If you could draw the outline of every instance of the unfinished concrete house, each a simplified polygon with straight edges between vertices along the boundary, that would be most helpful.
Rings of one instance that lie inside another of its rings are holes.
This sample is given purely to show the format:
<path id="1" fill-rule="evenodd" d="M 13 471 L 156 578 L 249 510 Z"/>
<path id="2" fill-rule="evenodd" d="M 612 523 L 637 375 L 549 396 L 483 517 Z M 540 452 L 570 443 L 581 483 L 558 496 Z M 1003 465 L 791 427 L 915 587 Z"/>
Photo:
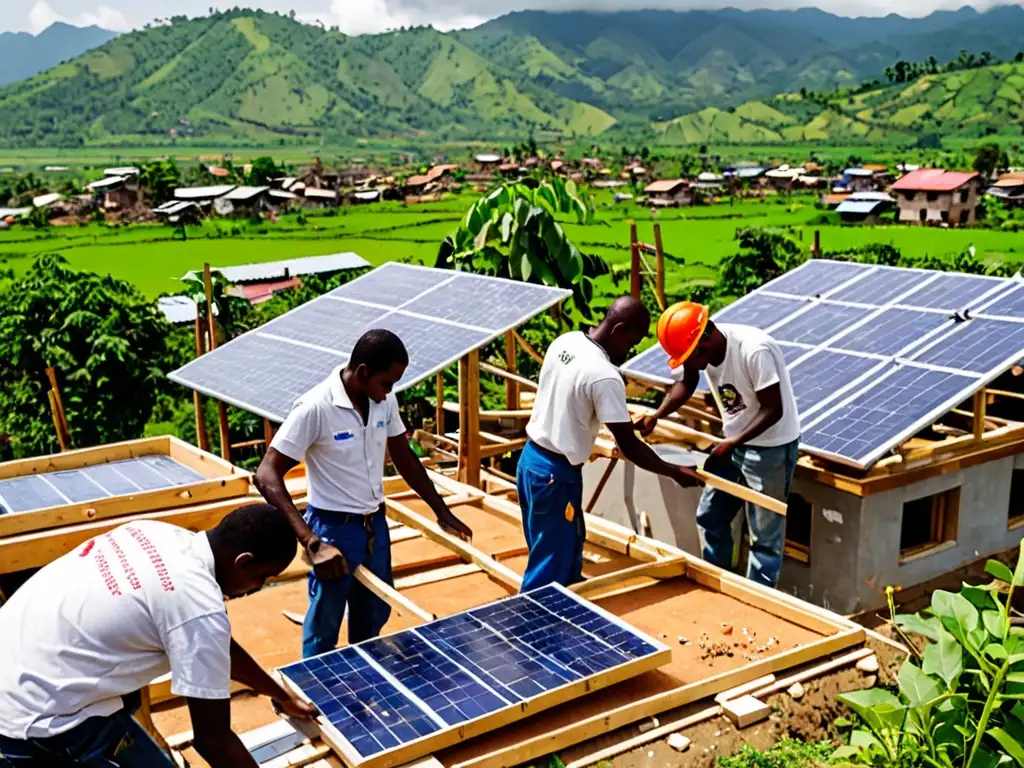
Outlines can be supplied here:
<path id="1" fill-rule="evenodd" d="M 950 172 L 939 169 L 921 169 L 911 172 L 894 182 L 891 188 L 899 208 L 898 222 L 913 223 L 958 226 L 969 225 L 975 223 L 978 198 L 982 185 L 982 178 L 976 173 Z"/>

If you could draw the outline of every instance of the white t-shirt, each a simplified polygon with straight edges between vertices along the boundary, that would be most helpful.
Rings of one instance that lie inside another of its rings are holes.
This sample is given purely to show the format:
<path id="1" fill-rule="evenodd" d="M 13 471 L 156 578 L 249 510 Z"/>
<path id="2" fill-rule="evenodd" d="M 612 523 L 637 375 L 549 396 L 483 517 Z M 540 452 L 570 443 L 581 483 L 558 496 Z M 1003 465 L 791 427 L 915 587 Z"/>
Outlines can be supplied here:
<path id="1" fill-rule="evenodd" d="M 42 569 L 24 584 L 0 610 L 0 734 L 14 739 L 43 738 L 65 732 L 93 716 L 108 716 L 123 708 L 122 696 L 139 690 L 170 670 L 173 694 L 202 699 L 230 698 L 230 626 L 222 592 L 215 578 L 214 558 L 206 535 L 156 521 L 139 521 L 126 524 L 85 543 Z"/>
<path id="2" fill-rule="evenodd" d="M 329 377 L 298 400 L 272 441 L 271 446 L 296 461 L 305 461 L 310 504 L 319 509 L 354 514 L 375 513 L 384 500 L 383 477 L 387 439 L 407 433 L 395 396 L 391 393 L 381 404 L 370 400 L 366 424 L 352 402 L 341 380 L 342 367 L 337 367 Z"/>
<path id="3" fill-rule="evenodd" d="M 631 420 L 627 405 L 625 386 L 622 376 L 603 349 L 583 332 L 575 331 L 563 335 L 553 342 L 545 355 L 531 417 L 526 429 L 529 438 L 539 446 L 565 456 L 573 466 L 582 464 L 589 459 L 602 424 L 627 422 Z"/>
<path id="4" fill-rule="evenodd" d="M 722 413 L 724 435 L 731 438 L 742 433 L 760 410 L 757 393 L 777 383 L 780 385 L 783 414 L 779 421 L 749 443 L 753 446 L 770 447 L 787 444 L 800 437 L 799 417 L 789 374 L 782 351 L 777 342 L 763 331 L 746 325 L 716 324 L 727 341 L 725 358 L 719 366 L 708 366 L 705 372 Z M 683 377 L 684 365 L 673 374 L 677 379 Z"/>

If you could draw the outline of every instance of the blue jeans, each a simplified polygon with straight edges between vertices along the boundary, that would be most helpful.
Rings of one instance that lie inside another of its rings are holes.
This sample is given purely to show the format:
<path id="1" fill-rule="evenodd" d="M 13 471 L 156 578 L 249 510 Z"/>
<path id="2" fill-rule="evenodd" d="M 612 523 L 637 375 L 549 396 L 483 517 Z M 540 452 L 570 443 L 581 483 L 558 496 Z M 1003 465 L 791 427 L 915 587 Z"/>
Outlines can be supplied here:
<path id="1" fill-rule="evenodd" d="M 322 581 L 311 571 L 308 578 L 309 607 L 304 619 L 302 647 L 303 657 L 308 658 L 334 649 L 337 645 L 346 607 L 350 605 L 348 640 L 351 645 L 377 636 L 390 616 L 391 607 L 349 574 L 335 581 Z M 308 505 L 305 517 L 315 536 L 342 551 L 351 573 L 360 564 L 389 584 L 393 584 L 391 568 L 390 535 L 383 508 L 364 519 L 360 516 L 320 510 Z"/>
<path id="2" fill-rule="evenodd" d="M 528 440 L 517 465 L 516 482 L 526 541 L 529 549 L 528 562 L 521 589 L 527 591 L 555 582 L 567 586 L 582 581 L 583 549 L 586 535 L 582 504 L 582 468 L 572 466 L 565 457 L 542 448 Z"/>
<path id="3" fill-rule="evenodd" d="M 132 717 L 129 709 L 124 709 L 110 716 L 90 718 L 67 732 L 46 738 L 12 739 L 0 735 L 0 768 L 154 768 L 172 765 L 168 757 Z"/>
<path id="4" fill-rule="evenodd" d="M 735 546 L 732 534 L 732 524 L 741 507 L 745 505 L 750 544 L 746 578 L 770 587 L 776 587 L 781 569 L 785 537 L 785 517 L 708 486 L 703 490 L 696 516 L 705 560 L 725 569 L 733 569 Z M 799 454 L 799 439 L 789 444 L 773 447 L 738 446 L 729 457 L 730 461 L 724 468 L 715 471 L 723 477 L 780 500 L 788 498 Z"/>

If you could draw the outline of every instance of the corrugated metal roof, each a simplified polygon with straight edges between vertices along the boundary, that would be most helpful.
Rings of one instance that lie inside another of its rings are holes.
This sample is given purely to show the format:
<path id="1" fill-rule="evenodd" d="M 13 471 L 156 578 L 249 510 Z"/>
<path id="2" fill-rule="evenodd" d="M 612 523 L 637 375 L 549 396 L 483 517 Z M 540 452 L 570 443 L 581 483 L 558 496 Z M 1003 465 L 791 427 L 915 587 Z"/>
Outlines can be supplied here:
<path id="1" fill-rule="evenodd" d="M 306 187 L 304 190 L 304 194 L 307 198 L 328 199 L 337 199 L 337 193 L 332 190 L 328 190 L 312 187 Z"/>
<path id="2" fill-rule="evenodd" d="M 238 186 L 223 197 L 226 199 L 236 201 L 248 201 L 268 191 L 270 187 L 264 186 Z"/>
<path id="3" fill-rule="evenodd" d="M 215 267 L 213 269 L 220 272 L 230 283 L 241 283 L 284 279 L 286 269 L 289 277 L 361 268 L 369 266 L 368 262 L 355 252 L 341 253 L 235 266 Z"/>
<path id="4" fill-rule="evenodd" d="M 140 174 L 139 168 L 132 166 L 128 166 L 124 167 L 108 168 L 104 171 L 104 176 L 131 176 Z"/>
<path id="5" fill-rule="evenodd" d="M 31 212 L 31 208 L 26 207 L 24 208 L 0 208 L 0 220 L 10 218 L 20 218 Z"/>
<path id="6" fill-rule="evenodd" d="M 235 185 L 217 185 L 197 187 L 181 188 L 174 190 L 174 198 L 181 200 L 200 200 L 215 199 L 225 195 L 235 188 Z"/>
<path id="7" fill-rule="evenodd" d="M 179 201 L 169 201 L 154 209 L 153 212 L 159 215 L 174 215 L 195 206 L 195 202 L 178 200 Z"/>
<path id="8" fill-rule="evenodd" d="M 664 180 L 657 180 L 652 182 L 645 187 L 644 192 L 647 194 L 670 193 L 676 190 L 680 187 L 688 184 L 687 180 L 679 179 L 668 179 Z"/>
<path id="9" fill-rule="evenodd" d="M 189 297 L 183 296 L 158 297 L 157 304 L 158 308 L 169 322 L 176 324 L 194 322 L 197 315 L 197 304 Z"/>
<path id="10" fill-rule="evenodd" d="M 950 172 L 940 169 L 921 169 L 907 174 L 892 185 L 893 190 L 936 192 L 946 192 L 955 190 L 978 177 L 978 173 L 968 172 Z"/>
<path id="11" fill-rule="evenodd" d="M 292 199 L 298 199 L 299 195 L 289 191 L 281 189 L 269 189 L 268 195 L 273 198 L 289 200 Z"/>
<path id="12" fill-rule="evenodd" d="M 405 185 L 410 187 L 419 186 L 423 186 L 433 181 L 429 175 L 415 175 L 410 177 L 406 180 Z"/>
<path id="13" fill-rule="evenodd" d="M 369 190 L 367 191 L 362 191 L 353 193 L 353 198 L 363 201 L 373 201 L 379 199 L 381 195 L 380 190 Z"/>
<path id="14" fill-rule="evenodd" d="M 124 183 L 127 179 L 123 176 L 107 176 L 102 179 L 90 183 L 86 185 L 86 189 L 97 190 L 118 186 Z"/>
<path id="15" fill-rule="evenodd" d="M 852 214 L 871 214 L 877 209 L 887 205 L 886 201 L 854 200 L 848 199 L 838 205 L 837 212 L 841 214 L 849 213 Z"/>
<path id="16" fill-rule="evenodd" d="M 868 201 L 875 202 L 879 202 L 896 203 L 895 199 L 885 192 L 869 191 L 859 191 L 851 194 L 848 199 L 852 201 L 864 202 Z"/>
<path id="17" fill-rule="evenodd" d="M 39 208 L 46 207 L 60 200 L 62 196 L 60 193 L 50 193 L 34 197 L 32 201 L 32 206 Z"/>
<path id="18" fill-rule="evenodd" d="M 478 154 L 474 156 L 477 163 L 496 163 L 501 161 L 501 156 L 496 154 Z"/>

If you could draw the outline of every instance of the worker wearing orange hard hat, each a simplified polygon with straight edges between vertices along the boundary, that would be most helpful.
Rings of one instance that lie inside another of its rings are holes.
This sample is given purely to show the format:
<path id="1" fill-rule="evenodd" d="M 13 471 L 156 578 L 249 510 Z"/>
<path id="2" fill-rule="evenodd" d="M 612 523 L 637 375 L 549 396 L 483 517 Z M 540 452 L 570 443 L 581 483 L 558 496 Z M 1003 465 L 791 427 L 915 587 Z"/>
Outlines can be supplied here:
<path id="1" fill-rule="evenodd" d="M 722 417 L 724 438 L 714 449 L 704 469 L 784 501 L 788 496 L 798 456 L 800 428 L 796 402 L 782 349 L 767 333 L 753 326 L 712 322 L 706 306 L 683 301 L 668 308 L 658 322 L 658 341 L 667 354 L 675 383 L 656 411 L 636 424 L 643 435 L 650 434 L 659 419 L 681 408 L 698 389 L 702 372 Z M 705 559 L 724 568 L 734 567 L 733 523 L 744 501 L 709 486 L 704 489 L 697 511 L 697 523 Z M 785 534 L 785 517 L 746 502 L 746 517 L 751 543 L 746 573 L 748 578 L 775 587 L 780 574 Z"/>

